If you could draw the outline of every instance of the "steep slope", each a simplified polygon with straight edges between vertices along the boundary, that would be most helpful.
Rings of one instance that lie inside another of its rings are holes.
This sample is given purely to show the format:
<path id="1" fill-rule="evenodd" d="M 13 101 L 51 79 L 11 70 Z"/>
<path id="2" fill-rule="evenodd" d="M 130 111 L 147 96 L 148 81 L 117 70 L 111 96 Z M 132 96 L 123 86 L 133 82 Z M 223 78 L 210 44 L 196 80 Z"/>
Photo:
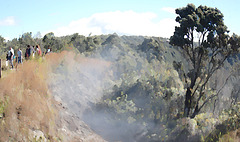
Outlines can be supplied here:
<path id="1" fill-rule="evenodd" d="M 183 59 L 177 49 L 173 48 L 170 49 L 166 39 L 151 37 L 134 37 L 120 36 L 113 34 L 103 38 L 101 45 L 91 52 L 84 54 L 80 54 L 68 53 L 63 57 L 61 62 L 51 75 L 49 87 L 55 99 L 63 101 L 63 106 L 67 108 L 81 119 L 83 119 L 94 131 L 102 136 L 109 141 L 133 141 L 138 140 L 145 136 L 147 131 L 145 131 L 149 126 L 141 126 L 144 121 L 137 121 L 138 124 L 131 124 L 126 121 L 115 122 L 115 115 L 105 113 L 105 109 L 101 110 L 94 109 L 96 107 L 101 109 L 101 103 L 105 102 L 104 98 L 119 97 L 121 92 L 129 94 L 128 100 L 133 100 L 137 107 L 141 107 L 145 109 L 145 112 L 152 113 L 151 107 L 154 107 L 154 103 L 158 103 L 162 105 L 156 106 L 156 109 L 166 103 L 161 99 L 162 97 L 169 98 L 174 97 L 173 101 L 179 96 L 183 96 L 184 92 L 184 87 L 179 77 L 178 72 L 173 69 L 172 62 L 175 60 L 179 61 L 179 58 Z M 156 92 L 160 97 L 152 104 L 152 98 Z M 111 126 L 104 122 L 112 122 L 113 126 Z M 120 103 L 113 107 L 121 107 Z M 164 89 L 167 87 L 171 87 L 174 89 Z M 150 93 L 148 100 L 146 96 Z M 142 101 L 144 97 L 147 101 Z M 146 120 L 148 115 L 151 115 L 146 113 Z M 145 88 L 150 87 L 149 90 Z M 142 89 L 138 86 L 142 86 Z"/>
<path id="2" fill-rule="evenodd" d="M 88 127 L 85 123 L 84 123 L 77 117 L 62 106 L 61 102 L 56 101 L 52 98 L 52 94 L 48 91 L 47 81 L 51 72 L 58 63 L 61 57 L 61 53 L 56 56 L 55 57 L 53 53 L 44 59 L 40 58 L 35 60 L 27 61 L 22 65 L 18 66 L 17 70 L 14 70 L 8 73 L 8 75 L 0 80 L 0 124 L 0 141 L 67 141 L 104 141 L 101 137 L 93 133 Z"/>

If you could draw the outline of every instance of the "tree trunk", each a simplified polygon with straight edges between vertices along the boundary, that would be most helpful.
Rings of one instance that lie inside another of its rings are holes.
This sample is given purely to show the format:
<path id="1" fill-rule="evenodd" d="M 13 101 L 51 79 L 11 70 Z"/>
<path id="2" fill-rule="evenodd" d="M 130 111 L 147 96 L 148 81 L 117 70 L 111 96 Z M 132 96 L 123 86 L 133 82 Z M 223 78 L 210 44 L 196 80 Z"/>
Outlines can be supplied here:
<path id="1" fill-rule="evenodd" d="M 188 87 L 186 92 L 185 99 L 184 115 L 185 117 L 189 117 L 190 111 L 191 111 L 192 101 L 193 98 L 192 97 L 193 95 L 191 90 L 193 90 L 193 88 L 195 85 L 197 78 L 198 72 L 194 71 L 194 74 L 191 78 L 191 82 L 190 87 Z"/>
<path id="2" fill-rule="evenodd" d="M 184 115 L 186 117 L 188 117 L 191 109 L 192 97 L 191 98 L 192 94 L 191 89 L 188 87 L 186 92 L 185 99 Z"/>
<path id="3" fill-rule="evenodd" d="M 198 105 L 197 105 L 192 115 L 191 114 L 191 118 L 193 118 L 199 113 L 200 109 L 198 107 Z"/>

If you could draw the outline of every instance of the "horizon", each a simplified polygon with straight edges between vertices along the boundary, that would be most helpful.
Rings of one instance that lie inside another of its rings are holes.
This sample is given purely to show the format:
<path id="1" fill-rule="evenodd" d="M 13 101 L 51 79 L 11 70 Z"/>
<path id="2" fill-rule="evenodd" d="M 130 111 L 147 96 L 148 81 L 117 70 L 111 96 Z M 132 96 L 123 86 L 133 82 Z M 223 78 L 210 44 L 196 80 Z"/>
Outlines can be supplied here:
<path id="1" fill-rule="evenodd" d="M 233 0 L 226 1 L 222 0 L 212 0 L 206 1 L 200 0 L 193 0 L 189 2 L 185 0 L 179 2 L 162 0 L 158 1 L 153 0 L 147 1 L 141 1 L 141 2 L 134 0 L 130 2 L 125 0 L 119 1 L 111 1 L 107 0 L 99 1 L 93 0 L 90 2 L 74 0 L 68 1 L 63 0 L 61 1 L 54 0 L 50 1 L 42 0 L 44 1 L 28 1 L 30 0 L 16 1 L 11 0 L 2 2 L 6 5 L 2 8 L 2 13 L 0 17 L 0 35 L 7 40 L 11 40 L 15 38 L 19 38 L 23 33 L 32 32 L 32 36 L 38 36 L 42 37 L 49 32 L 53 32 L 56 37 L 70 35 L 76 33 L 86 36 L 91 34 L 92 35 L 112 34 L 115 33 L 121 36 L 123 35 L 130 36 L 152 36 L 168 38 L 173 34 L 175 26 L 179 24 L 175 22 L 176 15 L 175 12 L 175 8 L 185 7 L 188 3 L 192 3 L 197 7 L 200 5 L 204 5 L 217 8 L 223 13 L 225 25 L 227 26 L 231 34 L 235 33 L 239 35 L 240 31 L 238 27 L 239 19 L 237 17 L 240 11 L 238 7 L 237 7 L 240 2 Z M 40 31 L 41 35 L 38 35 Z"/>

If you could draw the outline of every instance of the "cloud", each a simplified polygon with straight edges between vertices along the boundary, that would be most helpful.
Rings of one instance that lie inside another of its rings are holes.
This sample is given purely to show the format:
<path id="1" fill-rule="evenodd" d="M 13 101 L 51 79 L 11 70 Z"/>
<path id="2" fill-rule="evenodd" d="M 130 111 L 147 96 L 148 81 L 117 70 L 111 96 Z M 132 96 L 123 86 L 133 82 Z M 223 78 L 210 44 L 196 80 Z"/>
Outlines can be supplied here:
<path id="1" fill-rule="evenodd" d="M 175 14 L 175 8 L 169 7 L 164 7 L 160 9 L 162 10 L 169 13 L 174 14 Z"/>
<path id="2" fill-rule="evenodd" d="M 110 34 L 115 32 L 116 33 L 120 35 L 135 35 L 152 36 L 169 37 L 173 34 L 174 30 L 174 28 L 177 24 L 174 19 L 162 19 L 157 21 L 157 14 L 151 12 L 139 13 L 132 11 L 117 11 L 113 12 L 97 13 L 89 17 L 80 19 L 79 20 L 73 21 L 68 25 L 66 26 L 60 27 L 52 31 L 56 36 L 60 36 L 69 35 L 74 33 L 78 33 L 87 36 L 90 32 L 93 35 Z"/>
<path id="3" fill-rule="evenodd" d="M 16 19 L 12 16 L 8 16 L 10 17 L 6 17 L 5 19 L 0 20 L 0 26 L 12 26 L 16 25 Z"/>

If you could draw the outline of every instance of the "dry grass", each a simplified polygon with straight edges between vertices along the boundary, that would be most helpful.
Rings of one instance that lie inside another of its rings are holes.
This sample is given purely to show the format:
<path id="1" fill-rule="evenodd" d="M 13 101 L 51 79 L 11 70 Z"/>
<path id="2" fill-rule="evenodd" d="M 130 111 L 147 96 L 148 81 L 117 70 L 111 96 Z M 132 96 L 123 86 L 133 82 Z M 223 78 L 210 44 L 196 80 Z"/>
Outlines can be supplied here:
<path id="1" fill-rule="evenodd" d="M 55 117 L 57 114 L 55 108 L 52 106 L 53 102 L 50 94 L 48 93 L 48 89 L 46 81 L 47 80 L 49 71 L 51 71 L 51 67 L 53 64 L 57 64 L 57 62 L 60 57 L 56 58 L 54 53 L 52 56 L 47 56 L 48 60 L 40 61 L 42 59 L 26 61 L 23 65 L 19 65 L 17 70 L 10 71 L 7 76 L 0 80 L 0 100 L 8 102 L 4 112 L 5 116 L 4 118 L 0 119 L 0 141 L 8 141 L 12 139 L 19 141 L 29 140 L 29 134 L 31 130 L 39 130 L 43 131 L 46 135 L 56 135 L 55 128 Z"/>

